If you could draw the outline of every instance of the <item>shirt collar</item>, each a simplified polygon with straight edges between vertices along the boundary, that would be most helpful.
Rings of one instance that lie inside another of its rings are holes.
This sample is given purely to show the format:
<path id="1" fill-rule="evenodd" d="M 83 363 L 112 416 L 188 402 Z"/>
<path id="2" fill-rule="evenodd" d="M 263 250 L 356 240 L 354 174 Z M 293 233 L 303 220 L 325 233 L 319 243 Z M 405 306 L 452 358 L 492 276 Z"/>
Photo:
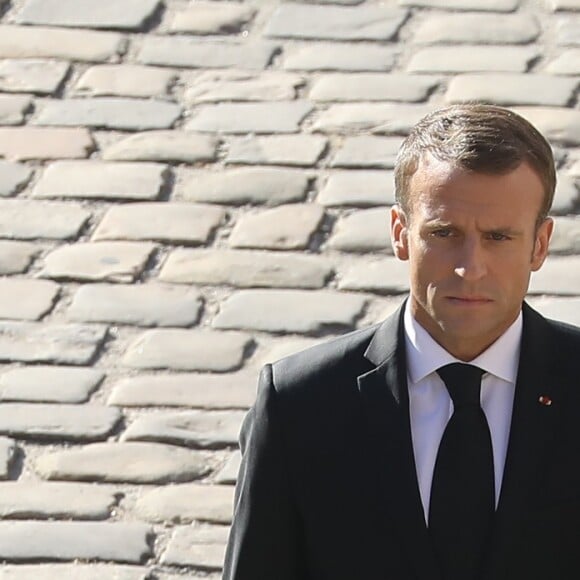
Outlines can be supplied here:
<path id="1" fill-rule="evenodd" d="M 407 357 L 407 368 L 412 383 L 416 383 L 446 364 L 457 362 L 465 362 L 457 359 L 436 342 L 411 314 L 410 301 L 407 301 L 404 313 L 404 327 Z M 518 317 L 502 335 L 486 350 L 470 362 L 488 372 L 508 382 L 515 384 L 517 375 L 520 345 L 523 325 L 521 310 Z"/>

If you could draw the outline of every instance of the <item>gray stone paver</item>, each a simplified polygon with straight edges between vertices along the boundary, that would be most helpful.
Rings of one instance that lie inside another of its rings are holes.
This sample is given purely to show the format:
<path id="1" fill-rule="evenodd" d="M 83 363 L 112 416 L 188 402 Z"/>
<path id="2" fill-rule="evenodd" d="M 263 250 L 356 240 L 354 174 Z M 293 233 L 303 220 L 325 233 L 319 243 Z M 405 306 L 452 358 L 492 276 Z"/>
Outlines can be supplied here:
<path id="1" fill-rule="evenodd" d="M 174 14 L 169 27 L 170 31 L 176 33 L 182 32 L 196 34 L 223 34 L 238 32 L 251 21 L 256 12 L 255 8 L 238 4 L 234 2 L 223 2 L 219 4 L 206 1 L 200 1 Z"/>
<path id="2" fill-rule="evenodd" d="M 51 310 L 57 298 L 60 289 L 59 285 L 53 282 L 42 280 L 32 280 L 8 278 L 0 278 L 0 318 L 4 319 L 25 320 L 35 321 L 41 318 Z"/>
<path id="3" fill-rule="evenodd" d="M 39 251 L 39 248 L 34 244 L 23 242 L 16 242 L 0 240 L 0 275 L 5 275 L 16 274 L 25 272 Z"/>
<path id="4" fill-rule="evenodd" d="M 15 442 L 11 439 L 4 437 L 0 437 L 0 480 L 4 480 L 8 479 L 10 469 L 12 461 L 15 455 L 16 447 Z"/>
<path id="5" fill-rule="evenodd" d="M 23 122 L 25 113 L 30 107 L 32 103 L 32 99 L 30 97 L 18 95 L 5 94 L 0 94 L 0 125 L 18 125 Z"/>
<path id="6" fill-rule="evenodd" d="M 574 217 L 560 217 L 556 218 L 554 232 L 550 244 L 550 253 L 575 254 L 580 253 L 580 219 L 576 216 Z"/>
<path id="7" fill-rule="evenodd" d="M 427 8 L 433 8 L 451 10 L 463 10 L 468 11 L 472 10 L 479 11 L 502 12 L 511 12 L 517 8 L 521 0 L 489 0 L 485 2 L 481 2 L 478 0 L 398 0 L 399 5 L 404 6 Z"/>
<path id="8" fill-rule="evenodd" d="M 361 260 L 354 265 L 339 270 L 338 276 L 339 280 L 338 287 L 348 291 L 367 291 L 388 294 L 408 292 L 409 288 L 409 271 L 407 263 L 391 257 L 380 260 Z"/>
<path id="9" fill-rule="evenodd" d="M 341 143 L 334 156 L 330 161 L 330 166 L 338 168 L 393 168 L 395 163 L 396 156 L 401 143 L 403 139 L 396 137 L 385 137 L 363 136 L 348 137 L 344 138 Z"/>
<path id="10" fill-rule="evenodd" d="M 224 466 L 216 475 L 216 482 L 220 484 L 231 485 L 236 483 L 242 457 L 239 450 L 231 454 Z"/>
<path id="11" fill-rule="evenodd" d="M 557 40 L 559 44 L 566 46 L 580 46 L 580 34 L 579 30 L 580 20 L 580 16 L 573 16 L 569 17 L 563 18 L 559 21 L 557 28 Z"/>
<path id="12" fill-rule="evenodd" d="M 572 145 L 580 145 L 580 111 L 567 108 L 541 107 L 515 107 L 514 110 L 526 118 L 538 128 L 549 139 L 554 141 Z"/>
<path id="13" fill-rule="evenodd" d="M 325 184 L 321 189 L 316 201 L 324 206 L 332 207 L 347 206 L 358 206 L 362 207 L 391 205 L 395 203 L 393 176 L 392 172 L 381 170 L 357 171 L 337 171 L 330 174 Z"/>
<path id="14" fill-rule="evenodd" d="M 567 10 L 576 11 L 580 10 L 580 3 L 576 0 L 550 0 L 549 4 L 552 9 L 556 11 L 565 11 Z"/>
<path id="15" fill-rule="evenodd" d="M 191 565 L 205 569 L 220 569 L 223 563 L 228 532 L 228 528 L 223 526 L 178 527 L 175 531 L 162 558 L 163 563 L 182 565 Z"/>
<path id="16" fill-rule="evenodd" d="M 52 94 L 57 91 L 63 81 L 69 70 L 69 64 L 64 62 L 33 60 L 11 59 L 7 59 L 0 62 L 0 91 L 21 93 Z"/>
<path id="17" fill-rule="evenodd" d="M 553 74 L 570 75 L 580 75 L 580 48 L 576 49 L 570 49 L 560 54 L 549 63 L 546 68 L 546 72 Z"/>
<path id="18" fill-rule="evenodd" d="M 5 565 L 0 568 L 0 580 L 29 580 L 33 577 L 37 580 L 101 580 L 105 578 L 117 580 L 150 580 L 150 575 L 148 570 L 142 567 L 136 566 L 99 564 L 23 564 L 19 565 Z"/>
<path id="19" fill-rule="evenodd" d="M 580 325 L 580 298 L 576 297 L 568 297 L 564 298 L 556 297 L 543 297 L 535 298 L 531 297 L 529 301 L 533 307 L 538 309 L 544 316 L 554 319 L 566 322 L 570 324 Z"/>
<path id="20" fill-rule="evenodd" d="M 28 182 L 32 173 L 32 170 L 23 164 L 0 160 L 0 196 L 3 197 L 12 195 Z"/>
<path id="21" fill-rule="evenodd" d="M 374 208 L 372 209 L 356 211 L 339 219 L 328 242 L 328 248 L 349 252 L 382 252 L 387 251 L 392 252 L 389 232 L 390 228 L 389 213 L 387 208 Z"/>
<path id="22" fill-rule="evenodd" d="M 577 295 L 580 282 L 580 256 L 566 256 L 558 257 L 554 256 L 549 258 L 540 270 L 532 275 L 530 286 L 530 293 L 535 294 L 562 295 Z"/>
<path id="23" fill-rule="evenodd" d="M 553 206 L 553 213 L 565 214 L 571 211 L 575 205 L 576 201 L 579 199 L 580 191 L 578 187 L 578 180 L 572 176 L 565 174 L 559 174 L 556 189 Z"/>

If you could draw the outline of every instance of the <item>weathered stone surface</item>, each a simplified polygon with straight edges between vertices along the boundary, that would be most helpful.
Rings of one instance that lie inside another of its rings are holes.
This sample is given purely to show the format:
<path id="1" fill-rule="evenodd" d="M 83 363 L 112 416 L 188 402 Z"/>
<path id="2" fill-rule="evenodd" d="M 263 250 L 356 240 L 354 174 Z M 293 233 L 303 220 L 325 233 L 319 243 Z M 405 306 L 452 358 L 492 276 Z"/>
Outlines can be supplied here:
<path id="1" fill-rule="evenodd" d="M 16 23 L 48 25 L 68 27 L 80 27 L 102 29 L 137 30 L 141 28 L 154 13 L 160 5 L 160 0 L 101 0 L 98 5 L 90 0 L 27 0 L 23 7 L 16 15 Z"/>
<path id="2" fill-rule="evenodd" d="M 409 288 L 409 270 L 408 263 L 401 261 L 396 258 L 386 258 L 378 260 L 376 259 L 357 263 L 344 269 L 344 271 L 339 273 L 339 281 L 338 286 L 341 290 L 368 291 L 387 294 L 408 292 Z"/>
<path id="3" fill-rule="evenodd" d="M 221 101 L 289 101 L 296 98 L 296 89 L 305 83 L 304 79 L 298 75 L 276 71 L 268 71 L 260 74 L 249 72 L 226 70 L 220 71 L 209 71 L 199 74 L 193 74 L 188 78 L 182 79 L 188 88 L 185 93 L 185 101 L 190 104 L 207 103 L 217 103 Z"/>
<path id="4" fill-rule="evenodd" d="M 10 25 L 0 25 L 0 58 L 52 58 L 94 62 L 105 61 L 114 56 L 120 51 L 124 41 L 122 36 L 117 33 L 70 30 L 46 27 L 33 27 Z"/>
<path id="5" fill-rule="evenodd" d="M 101 370 L 86 368 L 74 368 L 42 366 L 34 366 L 9 369 L 0 376 L 0 401 L 11 401 L 73 404 L 86 402 L 92 393 L 104 378 L 104 374 Z"/>
<path id="6" fill-rule="evenodd" d="M 96 564 L 92 564 L 59 564 L 3 565 L 0 569 L 0 580 L 29 580 L 33 578 L 37 580 L 101 580 L 105 579 L 118 580 L 148 580 L 151 576 L 146 568 L 135 566 Z"/>
<path id="7" fill-rule="evenodd" d="M 43 277 L 67 280 L 120 282 L 132 282 L 142 271 L 154 248 L 153 244 L 132 242 L 97 242 L 95 243 L 78 243 L 73 245 L 61 246 L 46 256 L 44 266 L 39 275 Z"/>
<path id="8" fill-rule="evenodd" d="M 138 65 L 125 64 L 121 65 L 102 65 L 91 67 L 80 77 L 75 86 L 75 90 L 79 93 L 94 96 L 148 97 L 162 96 L 166 94 L 170 84 L 177 76 L 175 72 L 164 69 Z"/>
<path id="9" fill-rule="evenodd" d="M 299 254 L 283 254 L 262 252 L 210 249 L 212 250 L 194 250 L 178 249 L 171 253 L 160 273 L 160 279 L 167 282 L 188 283 L 207 285 L 225 285 L 243 287 L 322 288 L 333 270 L 331 262 L 323 258 Z"/>
<path id="10" fill-rule="evenodd" d="M 59 292 L 59 285 L 49 281 L 6 278 L 0 278 L 0 318 L 5 319 L 28 320 L 38 320 L 51 310 Z"/>
<path id="11" fill-rule="evenodd" d="M 182 373 L 174 375 L 142 375 L 123 379 L 116 383 L 107 404 L 131 407 L 148 407 L 152 406 L 173 407 L 188 407 L 209 409 L 247 408 L 253 403 L 256 394 L 257 372 L 253 370 L 246 370 L 228 374 L 200 374 Z"/>
<path id="12" fill-rule="evenodd" d="M 162 522 L 169 521 L 179 523 L 187 523 L 195 520 L 226 524 L 231 522 L 233 507 L 233 489 L 229 486 L 202 485 L 196 484 L 184 484 L 155 489 L 142 495 L 136 502 L 135 511 L 139 517 L 152 522 Z"/>
<path id="13" fill-rule="evenodd" d="M 86 158 L 94 147 L 93 141 L 89 132 L 83 128 L 50 128 L 28 127 L 6 127 L 0 129 L 0 156 L 10 159 L 19 160 L 43 160 L 67 158 Z"/>
<path id="14" fill-rule="evenodd" d="M 459 44 L 463 43 L 472 44 L 525 44 L 533 41 L 538 37 L 540 30 L 537 22 L 533 16 L 525 14 L 506 15 L 484 14 L 450 14 L 444 15 L 431 16 L 420 25 L 415 34 L 414 38 L 415 42 L 430 44 Z"/>
<path id="15" fill-rule="evenodd" d="M 319 338 L 300 336 L 287 336 L 276 338 L 268 337 L 267 341 L 261 344 L 255 360 L 253 361 L 256 368 L 260 368 L 266 364 L 273 363 L 285 357 L 299 352 L 305 350 L 322 342 L 328 340 L 327 336 Z"/>
<path id="16" fill-rule="evenodd" d="M 546 261 L 540 270 L 532 274 L 529 291 L 532 294 L 575 295 L 580 295 L 580 256 L 555 257 L 553 256 Z"/>
<path id="17" fill-rule="evenodd" d="M 308 97 L 315 101 L 331 101 L 338 102 L 361 101 L 393 101 L 416 102 L 425 100 L 427 96 L 439 83 L 438 79 L 428 76 L 413 76 L 402 74 L 359 73 L 355 74 L 334 73 L 320 76 L 314 83 Z"/>
<path id="18" fill-rule="evenodd" d="M 140 563 L 152 554 L 148 541 L 152 531 L 148 526 L 140 523 L 98 522 L 1 522 L 0 527 L 0 559 L 8 561 L 57 560 L 92 560 Z"/>
<path id="19" fill-rule="evenodd" d="M 284 332 L 311 333 L 323 331 L 333 328 L 352 328 L 365 305 L 365 299 L 360 296 L 334 292 L 314 292 L 294 290 L 242 290 L 233 295 L 223 303 L 220 312 L 215 318 L 213 324 L 216 328 L 231 329 L 248 329 L 272 332 Z"/>
<path id="20" fill-rule="evenodd" d="M 278 135 L 259 137 L 251 135 L 239 138 L 234 138 L 230 141 L 226 163 L 230 164 L 271 165 L 312 166 L 318 161 L 326 147 L 327 140 L 320 136 L 299 134 L 301 135 Z"/>
<path id="21" fill-rule="evenodd" d="M 229 485 L 236 483 L 241 463 L 241 451 L 235 451 L 226 462 L 224 466 L 216 475 L 215 479 L 216 483 Z"/>
<path id="22" fill-rule="evenodd" d="M 331 173 L 329 177 L 317 198 L 317 202 L 324 206 L 355 206 L 360 207 L 382 205 L 391 205 L 395 203 L 393 172 L 365 170 L 362 171 L 343 171 Z"/>
<path id="23" fill-rule="evenodd" d="M 252 167 L 217 171 L 193 171 L 185 174 L 182 182 L 178 188 L 177 197 L 188 201 L 192 201 L 239 205 L 250 203 L 274 206 L 290 202 L 302 201 L 306 196 L 308 184 L 308 178 L 303 172 L 289 169 L 269 168 L 255 168 Z"/>
<path id="24" fill-rule="evenodd" d="M 136 99 L 117 97 L 101 97 L 90 99 L 77 98 L 47 101 L 33 120 L 31 124 L 50 126 L 83 126 L 108 129 L 128 130 L 167 129 L 171 127 L 181 114 L 181 107 L 176 104 L 159 100 Z"/>
<path id="25" fill-rule="evenodd" d="M 16 446 L 13 440 L 4 437 L 0 437 L 0 480 L 8 479 L 10 469 L 12 461 L 15 455 L 16 450 Z M 1 567 L 0 569 L 0 575 L 1 573 Z"/>
<path id="26" fill-rule="evenodd" d="M 329 248 L 348 252 L 387 251 L 392 252 L 390 238 L 389 211 L 385 208 L 372 209 L 357 211 L 338 220 L 328 244 Z"/>
<path id="27" fill-rule="evenodd" d="M 237 248 L 257 248 L 281 250 L 289 250 L 306 249 L 312 237 L 323 220 L 324 210 L 319 206 L 312 204 L 292 204 L 242 216 L 233 229 L 229 239 L 230 246 Z"/>
<path id="28" fill-rule="evenodd" d="M 580 46 L 580 17 L 574 16 L 569 16 L 562 19 L 557 23 L 556 31 L 558 44 L 569 46 Z"/>
<path id="29" fill-rule="evenodd" d="M 34 239 L 39 238 L 64 240 L 76 237 L 87 221 L 91 217 L 91 213 L 80 207 L 72 204 L 39 202 L 21 199 L 23 200 L 0 200 L 0 238 Z"/>
<path id="30" fill-rule="evenodd" d="M 170 203 L 158 203 L 140 203 L 112 207 L 101 221 L 93 236 L 94 240 L 120 239 L 137 240 L 155 240 L 194 245 L 207 243 L 211 235 L 224 219 L 225 213 L 221 208 L 213 206 L 174 202 Z"/>
<path id="31" fill-rule="evenodd" d="M 555 213 L 566 213 L 572 210 L 579 198 L 579 190 L 576 184 L 576 180 L 572 177 L 566 174 L 559 174 L 556 189 L 552 210 Z"/>
<path id="32" fill-rule="evenodd" d="M 566 108 L 540 107 L 516 107 L 515 111 L 526 118 L 533 124 L 551 141 L 574 145 L 580 145 L 580 111 Z"/>
<path id="33" fill-rule="evenodd" d="M 161 130 L 159 131 L 149 131 L 128 136 L 109 146 L 103 151 L 103 159 L 119 161 L 153 161 L 194 163 L 215 160 L 218 141 L 214 136 L 183 131 L 171 130 Z"/>
<path id="34" fill-rule="evenodd" d="M 30 97 L 17 95 L 0 95 L 0 125 L 18 125 L 23 122 L 25 113 L 31 108 L 32 100 Z M 0 35 L 1 33 L 1 26 L 0 28 Z"/>
<path id="35" fill-rule="evenodd" d="M 212 526 L 210 527 L 180 527 L 176 529 L 161 560 L 165 564 L 200 567 L 204 569 L 221 569 L 224 561 L 226 544 L 228 536 L 228 528 L 224 526 Z"/>
<path id="36" fill-rule="evenodd" d="M 200 107 L 194 118 L 187 123 L 186 129 L 205 132 L 242 133 L 252 132 L 260 134 L 265 133 L 288 133 L 297 132 L 302 121 L 312 110 L 312 106 L 308 101 L 299 101 L 256 103 L 220 103 L 213 105 L 207 105 Z"/>
<path id="37" fill-rule="evenodd" d="M 407 11 L 384 6 L 374 6 L 350 8 L 346 7 L 305 6 L 301 5 L 283 4 L 277 8 L 267 25 L 265 31 L 266 36 L 307 39 L 350 40 L 392 40 L 407 17 Z"/>
<path id="38" fill-rule="evenodd" d="M 224 333 L 207 330 L 192 331 L 179 329 L 175 330 L 148 330 L 132 343 L 123 359 L 123 363 L 129 367 L 145 369 L 167 368 L 179 370 L 187 370 L 225 372 L 237 369 L 242 363 L 245 351 L 251 341 L 247 335 L 240 333 Z"/>
<path id="39" fill-rule="evenodd" d="M 525 73 L 531 61 L 535 59 L 539 54 L 536 48 L 512 46 L 483 46 L 469 51 L 459 50 L 454 46 L 444 47 L 432 46 L 414 53 L 407 67 L 410 72 L 458 73 L 467 72 L 502 72 Z"/>
<path id="40" fill-rule="evenodd" d="M 540 311 L 544 316 L 578 326 L 580 325 L 580 298 L 566 298 L 543 297 L 539 298 L 531 298 L 529 301 L 532 306 Z"/>
<path id="41" fill-rule="evenodd" d="M 570 49 L 565 51 L 559 55 L 548 64 L 545 71 L 551 74 L 572 75 L 580 75 L 580 48 L 576 49 Z"/>
<path id="42" fill-rule="evenodd" d="M 205 475 L 208 471 L 207 455 L 202 452 L 175 446 L 151 443 L 135 442 L 123 443 L 97 443 L 86 446 L 43 455 L 36 460 L 35 469 L 43 478 L 51 480 L 66 480 L 131 483 L 143 484 L 191 481 Z"/>
<path id="43" fill-rule="evenodd" d="M 214 41 L 201 41 L 194 38 L 176 37 L 148 36 L 144 40 L 140 50 L 137 55 L 137 61 L 141 63 L 166 66 L 197 68 L 231 68 L 238 67 L 251 70 L 263 69 L 268 65 L 277 49 L 275 44 L 260 42 L 245 43 Z"/>
<path id="44" fill-rule="evenodd" d="M 566 10 L 575 11 L 580 10 L 580 2 L 577 0 L 551 0 L 550 2 L 551 8 L 555 11 L 568 11 Z"/>
<path id="45" fill-rule="evenodd" d="M 571 100 L 579 81 L 577 79 L 557 77 L 551 75 L 531 74 L 469 74 L 456 76 L 450 81 L 446 96 L 447 102 L 482 101 L 491 102 L 501 105 L 537 105 L 566 106 Z"/>
<path id="46" fill-rule="evenodd" d="M 377 103 L 365 104 L 339 104 L 333 105 L 321 113 L 313 124 L 313 130 L 316 132 L 346 134 L 351 133 L 392 134 L 399 134 L 406 135 L 415 124 L 425 115 L 434 108 L 429 106 L 413 104 L 409 105 L 403 104 Z"/>
<path id="47" fill-rule="evenodd" d="M 580 158 L 576 160 L 576 161 L 569 170 L 570 175 L 577 177 L 580 177 Z"/>
<path id="48" fill-rule="evenodd" d="M 5 519 L 82 519 L 99 520 L 108 518 L 112 507 L 116 502 L 115 491 L 94 485 L 65 483 L 45 483 L 33 481 L 0 482 L 0 518 Z"/>
<path id="49" fill-rule="evenodd" d="M 0 160 L 0 197 L 9 196 L 15 193 L 29 181 L 32 171 L 29 167 L 21 164 Z"/>
<path id="50" fill-rule="evenodd" d="M 513 12 L 518 6 L 520 0 L 489 0 L 483 3 L 478 0 L 398 0 L 399 5 L 406 6 L 454 10 L 504 12 Z"/>
<path id="51" fill-rule="evenodd" d="M 106 333 L 106 329 L 76 324 L 56 324 L 21 322 L 1 322 L 0 327 L 0 361 L 36 362 L 78 365 L 85 365 L 90 363 L 104 340 Z"/>
<path id="52" fill-rule="evenodd" d="M 340 147 L 330 162 L 330 167 L 343 168 L 386 168 L 390 169 L 394 167 L 397 154 L 401 144 L 401 139 L 396 137 L 378 137 L 361 135 L 363 136 L 347 137 L 342 140 Z"/>
<path id="53" fill-rule="evenodd" d="M 108 322 L 122 324 L 132 324 L 140 326 L 192 326 L 198 321 L 201 308 L 201 302 L 198 292 L 190 288 L 150 283 L 142 285 L 116 285 L 98 284 L 86 285 L 77 290 L 67 313 L 68 318 L 75 321 L 96 322 Z"/>
<path id="54" fill-rule="evenodd" d="M 7 275 L 21 273 L 27 270 L 34 257 L 39 253 L 40 248 L 32 244 L 24 242 L 20 242 L 0 241 L 0 275 Z"/>
<path id="55" fill-rule="evenodd" d="M 216 3 L 201 0 L 176 13 L 170 23 L 169 28 L 170 32 L 183 32 L 197 34 L 216 34 L 240 32 L 242 28 L 252 20 L 256 12 L 255 8 L 234 2 L 224 2 Z"/>
<path id="56" fill-rule="evenodd" d="M 52 94 L 58 90 L 68 72 L 70 64 L 62 62 L 39 60 L 7 59 L 0 62 L 0 90 L 6 92 L 26 92 L 38 94 Z"/>
<path id="57" fill-rule="evenodd" d="M 343 43 L 322 43 L 318 42 L 314 44 L 307 44 L 294 48 L 290 47 L 284 52 L 283 69 L 292 70 L 317 71 L 390 71 L 393 67 L 396 53 L 392 48 L 383 46 L 375 46 L 367 44 Z"/>

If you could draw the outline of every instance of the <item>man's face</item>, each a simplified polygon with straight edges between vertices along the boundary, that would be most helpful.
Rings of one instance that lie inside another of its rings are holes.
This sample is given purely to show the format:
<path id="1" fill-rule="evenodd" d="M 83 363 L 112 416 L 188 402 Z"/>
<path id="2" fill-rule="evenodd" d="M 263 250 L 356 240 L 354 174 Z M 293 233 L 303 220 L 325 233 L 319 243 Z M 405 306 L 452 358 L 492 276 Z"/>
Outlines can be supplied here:
<path id="1" fill-rule="evenodd" d="M 397 258 L 409 261 L 411 294 L 410 302 L 413 315 L 438 343 L 461 360 L 471 360 L 493 343 L 517 318 L 528 287 L 531 272 L 540 268 L 547 254 L 553 223 L 549 218 L 536 229 L 536 221 L 543 198 L 543 186 L 538 176 L 526 162 L 504 176 L 474 173 L 428 157 L 422 161 L 409 183 L 410 216 L 405 216 L 398 207 L 392 209 L 391 221 L 393 245 Z"/>

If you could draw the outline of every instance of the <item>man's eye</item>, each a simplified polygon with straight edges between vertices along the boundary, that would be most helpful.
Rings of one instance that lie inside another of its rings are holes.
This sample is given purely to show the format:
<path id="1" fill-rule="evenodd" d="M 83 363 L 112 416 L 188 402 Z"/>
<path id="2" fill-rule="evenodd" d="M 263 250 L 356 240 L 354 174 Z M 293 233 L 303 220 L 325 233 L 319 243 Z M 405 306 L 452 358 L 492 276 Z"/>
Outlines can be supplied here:
<path id="1" fill-rule="evenodd" d="M 505 234 L 504 234 L 497 232 L 492 232 L 489 234 L 489 238 L 494 241 L 502 241 L 510 239 L 508 238 L 510 237 Z"/>
<path id="2" fill-rule="evenodd" d="M 432 236 L 441 238 L 445 238 L 451 236 L 451 232 L 452 233 L 450 229 L 442 228 L 441 229 L 433 230 L 431 233 Z"/>

